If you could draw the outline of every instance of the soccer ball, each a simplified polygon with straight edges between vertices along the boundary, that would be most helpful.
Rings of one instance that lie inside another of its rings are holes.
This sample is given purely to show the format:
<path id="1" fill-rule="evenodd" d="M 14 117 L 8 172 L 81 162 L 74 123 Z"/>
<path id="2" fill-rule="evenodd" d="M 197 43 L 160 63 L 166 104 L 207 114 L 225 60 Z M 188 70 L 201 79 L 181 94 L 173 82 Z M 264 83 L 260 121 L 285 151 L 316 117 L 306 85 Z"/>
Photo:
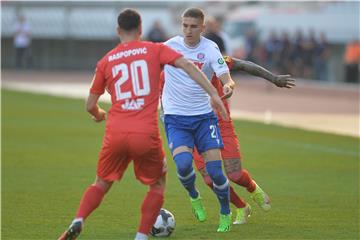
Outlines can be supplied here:
<path id="1" fill-rule="evenodd" d="M 175 228 L 175 219 L 173 214 L 169 211 L 163 208 L 160 211 L 155 223 L 152 228 L 151 233 L 152 236 L 159 237 L 167 237 L 171 235 Z"/>

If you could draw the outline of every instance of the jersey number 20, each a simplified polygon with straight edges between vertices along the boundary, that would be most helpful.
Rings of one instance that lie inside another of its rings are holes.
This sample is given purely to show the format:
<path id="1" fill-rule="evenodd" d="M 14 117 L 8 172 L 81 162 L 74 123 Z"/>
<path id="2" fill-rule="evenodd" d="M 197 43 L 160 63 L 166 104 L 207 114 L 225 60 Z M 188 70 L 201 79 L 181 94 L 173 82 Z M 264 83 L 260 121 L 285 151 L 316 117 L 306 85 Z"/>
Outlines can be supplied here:
<path id="1" fill-rule="evenodd" d="M 132 83 L 133 91 L 136 96 L 147 96 L 150 92 L 150 86 L 148 68 L 147 64 L 145 60 L 135 60 L 130 65 L 130 72 Z M 112 74 L 114 79 L 119 73 L 121 70 L 121 77 L 115 82 L 116 100 L 117 101 L 133 97 L 131 91 L 127 91 L 123 92 L 121 89 L 121 85 L 123 85 L 129 78 L 129 74 L 128 65 L 124 63 L 116 65 L 112 68 Z M 142 79 L 142 86 L 141 88 L 140 81 Z M 138 69 L 140 69 L 140 77 Z"/>

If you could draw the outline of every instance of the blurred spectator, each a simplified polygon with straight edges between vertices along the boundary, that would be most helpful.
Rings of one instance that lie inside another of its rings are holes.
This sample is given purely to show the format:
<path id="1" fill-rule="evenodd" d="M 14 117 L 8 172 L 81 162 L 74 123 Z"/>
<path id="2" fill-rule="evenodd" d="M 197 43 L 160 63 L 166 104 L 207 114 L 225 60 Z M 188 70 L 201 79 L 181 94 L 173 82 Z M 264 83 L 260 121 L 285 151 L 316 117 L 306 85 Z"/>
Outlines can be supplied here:
<path id="1" fill-rule="evenodd" d="M 328 80 L 328 68 L 327 64 L 330 54 L 330 50 L 329 45 L 326 38 L 325 33 L 322 32 L 320 36 L 319 42 L 316 44 L 314 61 L 314 65 L 315 79 L 320 80 L 324 80 L 322 81 Z"/>
<path id="2" fill-rule="evenodd" d="M 303 77 L 304 74 L 303 73 L 304 66 L 303 53 L 304 39 L 302 31 L 299 28 L 296 33 L 294 44 L 293 49 L 292 47 L 291 59 L 292 63 L 291 68 L 291 74 L 294 76 Z"/>
<path id="3" fill-rule="evenodd" d="M 292 48 L 292 44 L 290 41 L 289 35 L 288 33 L 284 31 L 282 34 L 280 41 L 280 64 L 279 69 L 280 67 L 280 72 L 285 73 L 289 73 L 291 70 L 291 61 L 290 63 Z"/>
<path id="4" fill-rule="evenodd" d="M 19 15 L 19 16 L 15 25 L 14 32 L 14 43 L 16 63 L 16 68 L 20 69 L 21 68 L 30 67 L 31 63 L 30 49 L 31 41 L 30 25 L 27 23 L 26 19 L 23 15 Z"/>
<path id="5" fill-rule="evenodd" d="M 232 51 L 230 42 L 230 38 L 228 34 L 227 33 L 223 31 L 223 27 L 222 27 L 224 19 L 221 17 L 216 17 L 216 21 L 218 25 L 218 33 L 219 35 L 222 39 L 224 43 L 224 53 L 227 55 L 232 56 Z"/>
<path id="6" fill-rule="evenodd" d="M 345 53 L 344 57 L 345 65 L 345 80 L 346 82 L 350 82 L 359 83 L 359 74 L 360 54 L 360 42 L 357 40 L 353 40 L 347 44 Z"/>
<path id="7" fill-rule="evenodd" d="M 331 47 L 326 38 L 325 34 L 321 32 L 319 38 L 314 30 L 310 29 L 308 36 L 304 37 L 302 29 L 298 29 L 295 33 L 295 37 L 291 37 L 287 31 L 281 31 L 281 37 L 279 37 L 276 31 L 270 31 L 266 41 L 258 41 L 258 37 L 254 29 L 250 29 L 246 34 L 245 54 L 235 56 L 258 64 L 266 66 L 274 72 L 281 73 L 289 73 L 295 77 L 320 80 L 328 80 L 328 62 L 331 52 Z"/>
<path id="8" fill-rule="evenodd" d="M 280 42 L 275 31 L 271 31 L 268 38 L 265 43 L 265 48 L 267 57 L 267 64 L 266 64 L 268 68 L 272 69 L 276 72 L 278 72 L 279 63 L 280 59 Z"/>
<path id="9" fill-rule="evenodd" d="M 211 40 L 216 43 L 219 48 L 220 52 L 224 55 L 226 51 L 224 41 L 219 32 L 220 32 L 220 25 L 214 17 L 209 16 L 206 21 L 205 26 L 205 30 L 204 37 L 205 37 Z"/>
<path id="10" fill-rule="evenodd" d="M 254 28 L 250 28 L 246 33 L 245 40 L 245 46 L 246 56 L 246 60 L 254 62 L 258 61 L 257 60 L 255 54 L 255 48 L 257 44 L 257 39 L 256 32 Z"/>
<path id="11" fill-rule="evenodd" d="M 303 77 L 308 79 L 312 79 L 314 77 L 313 74 L 313 67 L 314 63 L 313 62 L 315 54 L 315 48 L 317 43 L 315 38 L 315 34 L 314 30 L 310 30 L 309 33 L 309 37 L 304 39 L 302 45 L 302 51 L 303 71 Z"/>
<path id="12" fill-rule="evenodd" d="M 168 38 L 168 37 L 160 22 L 161 21 L 155 21 L 152 28 L 147 35 L 147 40 L 154 42 L 163 42 L 167 40 Z"/>

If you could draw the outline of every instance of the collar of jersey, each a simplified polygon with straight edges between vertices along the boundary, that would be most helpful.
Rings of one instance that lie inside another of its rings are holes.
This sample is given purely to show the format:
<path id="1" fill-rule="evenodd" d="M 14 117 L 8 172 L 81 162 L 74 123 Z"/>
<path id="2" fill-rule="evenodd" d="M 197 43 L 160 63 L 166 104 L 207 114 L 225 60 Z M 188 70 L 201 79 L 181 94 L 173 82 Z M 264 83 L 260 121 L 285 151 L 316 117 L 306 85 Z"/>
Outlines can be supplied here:
<path id="1" fill-rule="evenodd" d="M 183 38 L 183 42 L 185 47 L 191 49 L 197 49 L 195 48 L 199 47 L 200 44 L 202 40 L 202 37 L 200 37 L 200 42 L 199 40 L 198 44 L 193 47 L 190 46 L 186 44 L 185 39 L 184 41 L 184 36 Z"/>

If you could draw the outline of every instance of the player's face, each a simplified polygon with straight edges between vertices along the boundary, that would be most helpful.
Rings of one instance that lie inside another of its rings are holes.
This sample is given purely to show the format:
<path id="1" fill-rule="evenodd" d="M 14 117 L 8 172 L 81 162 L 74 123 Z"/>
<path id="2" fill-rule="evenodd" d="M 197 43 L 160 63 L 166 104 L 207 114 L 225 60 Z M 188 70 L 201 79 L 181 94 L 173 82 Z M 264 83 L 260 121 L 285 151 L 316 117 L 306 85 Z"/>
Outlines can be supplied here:
<path id="1" fill-rule="evenodd" d="M 203 32 L 204 28 L 204 24 L 202 20 L 197 18 L 187 17 L 183 17 L 182 20 L 182 29 L 184 37 L 185 43 L 191 46 L 196 45 L 200 40 L 201 33 Z"/>

